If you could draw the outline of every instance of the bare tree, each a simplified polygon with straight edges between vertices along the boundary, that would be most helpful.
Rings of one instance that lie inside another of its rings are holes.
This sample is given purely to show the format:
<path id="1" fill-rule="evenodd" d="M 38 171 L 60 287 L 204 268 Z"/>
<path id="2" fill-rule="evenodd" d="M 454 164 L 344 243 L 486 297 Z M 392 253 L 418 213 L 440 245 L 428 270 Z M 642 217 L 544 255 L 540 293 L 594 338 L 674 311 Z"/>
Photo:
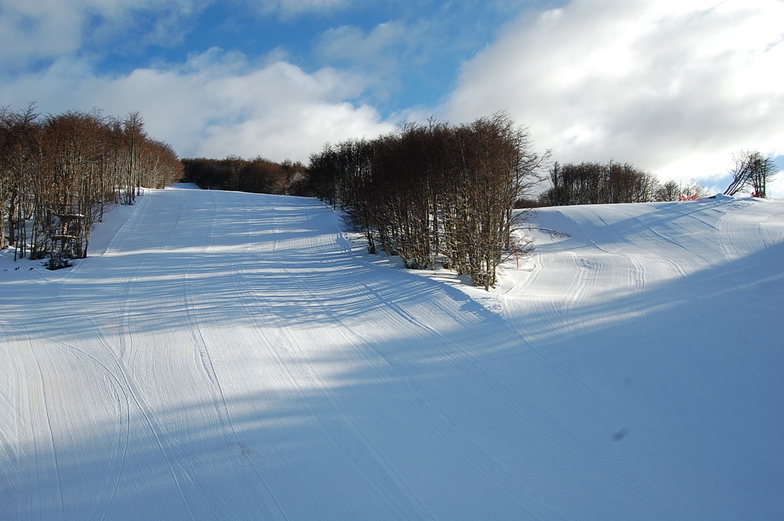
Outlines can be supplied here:
<path id="1" fill-rule="evenodd" d="M 27 244 L 26 223 L 33 213 L 31 187 L 33 177 L 39 163 L 40 125 L 37 121 L 38 116 L 35 112 L 35 106 L 32 102 L 25 110 L 15 113 L 7 109 L 0 110 L 0 170 L 0 195 L 2 202 L 0 233 L 0 246 L 5 247 L 10 244 L 15 246 L 15 258 L 26 255 Z M 8 234 L 6 239 L 6 229 Z"/>
<path id="2" fill-rule="evenodd" d="M 125 141 L 126 166 L 122 194 L 122 198 L 123 204 L 129 205 L 133 204 L 137 195 L 141 185 L 140 176 L 140 168 L 138 156 L 140 148 L 146 137 L 144 130 L 144 125 L 139 112 L 130 112 L 123 121 L 122 125 Z"/>
<path id="3" fill-rule="evenodd" d="M 679 199 L 684 200 L 691 200 L 708 197 L 710 193 L 708 189 L 696 180 L 692 179 L 690 182 L 684 185 L 680 185 L 679 190 Z"/>
<path id="4" fill-rule="evenodd" d="M 734 195 L 745 188 L 751 188 L 753 197 L 766 197 L 766 189 L 767 181 L 772 177 L 775 172 L 775 166 L 772 159 L 764 156 L 758 151 L 745 151 L 741 150 L 733 156 L 735 165 L 731 173 L 734 179 L 724 193 L 726 195 Z"/>
<path id="5" fill-rule="evenodd" d="M 658 202 L 677 201 L 681 194 L 680 184 L 674 180 L 670 180 L 657 187 L 654 193 L 654 200 Z"/>
<path id="6" fill-rule="evenodd" d="M 432 267 L 438 263 L 472 277 L 474 283 L 488 288 L 496 283 L 496 270 L 512 246 L 510 237 L 515 225 L 514 203 L 540 179 L 539 171 L 547 156 L 534 154 L 527 130 L 516 126 L 506 114 L 499 113 L 487 118 L 481 118 L 470 124 L 453 127 L 431 118 L 426 125 L 408 124 L 393 133 L 371 141 L 351 140 L 333 146 L 327 145 L 321 154 L 311 156 L 310 175 L 316 194 L 347 210 L 354 225 L 367 237 L 369 251 L 375 251 L 376 241 L 388 252 L 401 255 L 406 266 L 412 268 Z"/>
<path id="7" fill-rule="evenodd" d="M 554 164 L 550 171 L 551 188 L 540 196 L 540 203 L 551 205 L 597 204 L 645 202 L 654 200 L 656 187 L 658 183 L 654 175 L 639 169 L 628 163 L 618 163 L 612 160 L 607 163 L 585 162 L 578 164 Z"/>
<path id="8" fill-rule="evenodd" d="M 89 113 L 72 111 L 47 117 L 41 122 L 31 103 L 25 111 L 13 112 L 7 108 L 0 108 L 0 247 L 15 245 L 15 256 L 40 259 L 50 256 L 50 268 L 67 265 L 68 259 L 86 257 L 92 224 L 103 216 L 106 205 L 116 202 L 120 193 L 132 200 L 141 186 L 164 187 L 182 176 L 182 164 L 169 145 L 146 138 L 139 114 L 135 112 L 123 121 L 103 117 L 97 110 Z"/>

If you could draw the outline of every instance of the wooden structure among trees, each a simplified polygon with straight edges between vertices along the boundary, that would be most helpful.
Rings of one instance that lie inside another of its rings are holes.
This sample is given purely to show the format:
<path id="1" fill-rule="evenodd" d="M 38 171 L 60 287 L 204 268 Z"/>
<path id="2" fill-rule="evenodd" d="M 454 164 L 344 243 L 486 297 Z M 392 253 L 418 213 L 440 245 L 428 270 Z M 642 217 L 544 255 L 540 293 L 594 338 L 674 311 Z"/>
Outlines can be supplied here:
<path id="1" fill-rule="evenodd" d="M 54 215 L 53 231 L 49 237 L 52 243 L 52 247 L 50 253 L 50 259 L 47 264 L 47 268 L 51 270 L 67 267 L 71 265 L 71 259 L 82 258 L 86 255 L 86 240 L 83 225 L 85 218 L 84 214 L 72 213 Z"/>
<path id="2" fill-rule="evenodd" d="M 14 246 L 17 257 L 41 259 L 51 256 L 50 267 L 61 267 L 68 264 L 69 259 L 86 257 L 92 223 L 100 221 L 106 208 L 114 204 L 133 204 L 141 186 L 162 188 L 182 178 L 182 165 L 171 147 L 146 135 L 140 115 L 135 112 L 122 119 L 106 117 L 97 112 L 71 112 L 39 118 L 32 104 L 25 111 L 16 112 L 0 107 L 0 248 Z"/>

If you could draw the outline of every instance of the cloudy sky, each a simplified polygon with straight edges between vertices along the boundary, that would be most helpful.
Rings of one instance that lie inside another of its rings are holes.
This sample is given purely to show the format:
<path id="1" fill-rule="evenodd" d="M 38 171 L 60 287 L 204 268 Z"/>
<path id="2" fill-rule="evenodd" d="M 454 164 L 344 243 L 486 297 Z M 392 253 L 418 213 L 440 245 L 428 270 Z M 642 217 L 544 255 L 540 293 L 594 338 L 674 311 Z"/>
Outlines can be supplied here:
<path id="1" fill-rule="evenodd" d="M 425 121 L 430 115 L 457 125 L 502 110 L 530 130 L 535 147 L 561 162 L 625 161 L 656 174 L 661 180 L 698 181 L 716 190 L 726 187 L 734 153 L 754 149 L 776 158 L 779 171 L 784 165 L 784 0 L 469 0 L 461 1 L 401 0 L 29 0 L 0 0 L 0 105 L 19 111 L 34 101 L 40 114 L 97 108 L 114 117 L 140 110 L 150 136 L 171 144 L 181 157 L 261 156 L 278 161 L 288 158 L 305 162 L 326 143 L 387 133 L 406 121 Z M 768 192 L 784 198 L 784 173 Z"/>

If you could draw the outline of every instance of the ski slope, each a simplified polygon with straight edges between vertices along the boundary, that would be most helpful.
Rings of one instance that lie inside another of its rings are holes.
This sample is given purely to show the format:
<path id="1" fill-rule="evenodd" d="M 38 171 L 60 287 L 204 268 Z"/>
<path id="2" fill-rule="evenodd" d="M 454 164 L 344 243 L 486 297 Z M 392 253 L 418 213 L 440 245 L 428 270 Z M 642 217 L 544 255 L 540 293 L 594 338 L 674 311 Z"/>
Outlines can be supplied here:
<path id="1" fill-rule="evenodd" d="M 392 258 L 369 255 L 342 230 L 338 215 L 315 200 L 179 188 L 146 191 L 137 206 L 116 208 L 94 232 L 90 258 L 53 273 L 30 261 L 13 263 L 3 251 L 0 264 L 0 519 L 51 520 L 227 519 L 304 520 L 308 519 L 769 520 L 784 519 L 784 350 L 780 322 L 784 293 L 784 201 L 723 198 L 695 202 L 571 207 L 539 210 L 534 223 L 567 235 L 535 231 L 537 250 L 529 259 L 505 267 L 500 287 L 490 293 L 460 284 L 445 272 L 413 272 L 390 268 Z"/>

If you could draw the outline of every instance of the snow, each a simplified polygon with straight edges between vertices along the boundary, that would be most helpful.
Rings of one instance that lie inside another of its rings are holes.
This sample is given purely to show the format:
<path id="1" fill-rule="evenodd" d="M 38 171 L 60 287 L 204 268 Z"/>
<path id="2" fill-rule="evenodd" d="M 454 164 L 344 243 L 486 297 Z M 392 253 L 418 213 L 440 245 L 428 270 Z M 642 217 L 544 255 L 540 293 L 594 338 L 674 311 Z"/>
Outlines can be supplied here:
<path id="1" fill-rule="evenodd" d="M 0 519 L 597 519 L 769 520 L 784 518 L 784 358 L 779 321 L 784 295 L 784 201 L 724 198 L 672 203 L 565 207 L 538 210 L 533 223 L 568 234 L 556 237 L 534 230 L 537 249 L 529 259 L 504 267 L 500 286 L 488 294 L 443 271 L 413 272 L 398 268 L 394 258 L 368 255 L 332 210 L 311 199 L 176 188 L 146 191 L 135 207 L 116 207 L 94 231 L 89 258 L 54 273 L 27 259 L 14 264 L 6 250 L 0 260 Z"/>

